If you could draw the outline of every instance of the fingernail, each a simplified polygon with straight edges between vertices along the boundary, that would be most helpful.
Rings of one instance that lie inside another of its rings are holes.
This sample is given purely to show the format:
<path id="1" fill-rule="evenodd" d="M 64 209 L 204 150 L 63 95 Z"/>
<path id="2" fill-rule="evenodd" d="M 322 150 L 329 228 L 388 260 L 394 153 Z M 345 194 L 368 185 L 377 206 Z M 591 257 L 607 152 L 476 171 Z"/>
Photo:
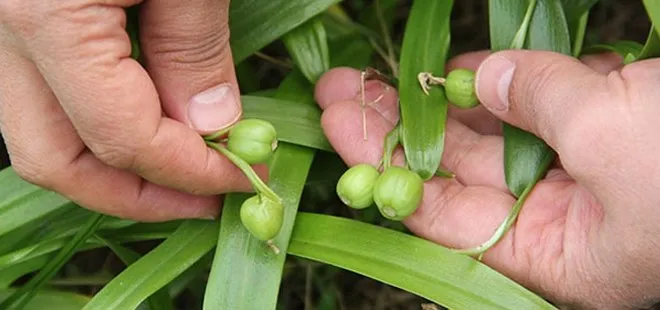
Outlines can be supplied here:
<path id="1" fill-rule="evenodd" d="M 483 105 L 490 110 L 502 112 L 508 110 L 509 106 L 509 89 L 515 69 L 515 63 L 499 55 L 495 55 L 484 61 L 478 70 L 475 83 L 478 98 Z"/>
<path id="2" fill-rule="evenodd" d="M 224 128 L 232 124 L 240 117 L 241 111 L 240 103 L 234 90 L 230 84 L 222 84 L 206 90 L 192 97 L 189 102 L 188 111 L 188 116 L 191 126 L 195 129 L 203 133 L 210 133 Z"/>

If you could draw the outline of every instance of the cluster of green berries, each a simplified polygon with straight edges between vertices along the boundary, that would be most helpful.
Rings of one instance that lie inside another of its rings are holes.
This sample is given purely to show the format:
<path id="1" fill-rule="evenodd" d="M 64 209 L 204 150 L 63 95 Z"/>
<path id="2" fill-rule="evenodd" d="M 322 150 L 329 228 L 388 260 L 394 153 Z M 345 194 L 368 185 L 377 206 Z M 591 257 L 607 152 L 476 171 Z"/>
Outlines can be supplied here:
<path id="1" fill-rule="evenodd" d="M 420 204 L 423 194 L 423 181 L 419 175 L 403 167 L 393 166 L 388 167 L 381 174 L 374 166 L 367 164 L 359 164 L 347 170 L 340 178 L 337 184 L 336 191 L 343 203 L 352 208 L 359 209 L 364 209 L 375 204 L 381 214 L 387 219 L 399 221 L 404 219 L 413 213 Z"/>
<path id="2" fill-rule="evenodd" d="M 272 124 L 266 121 L 258 119 L 244 119 L 235 124 L 228 133 L 227 144 L 227 149 L 234 154 L 250 165 L 265 163 L 270 159 L 277 146 L 277 136 L 276 131 Z M 284 207 L 278 197 L 271 197 L 259 191 L 259 189 L 256 185 L 257 194 L 245 200 L 241 206 L 240 213 L 240 218 L 243 225 L 252 235 L 261 240 L 268 241 L 276 237 L 280 230 L 283 223 L 284 213 Z"/>

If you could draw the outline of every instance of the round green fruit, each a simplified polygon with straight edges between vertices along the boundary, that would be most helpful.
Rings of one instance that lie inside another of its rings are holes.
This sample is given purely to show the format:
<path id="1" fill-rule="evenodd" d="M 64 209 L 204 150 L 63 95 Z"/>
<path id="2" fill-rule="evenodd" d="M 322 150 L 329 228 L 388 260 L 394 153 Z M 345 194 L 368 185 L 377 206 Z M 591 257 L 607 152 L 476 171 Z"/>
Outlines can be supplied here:
<path id="1" fill-rule="evenodd" d="M 363 209 L 369 207 L 374 203 L 373 194 L 374 185 L 380 174 L 376 168 L 368 164 L 359 164 L 347 170 L 340 178 L 337 184 L 336 191 L 339 197 L 343 203 L 352 208 L 359 209 Z"/>
<path id="2" fill-rule="evenodd" d="M 233 126 L 229 132 L 228 137 L 227 148 L 232 152 L 250 164 L 264 163 L 268 160 L 277 146 L 277 138 L 276 131 L 272 124 L 266 121 L 258 119 L 243 119 Z"/>
<path id="3" fill-rule="evenodd" d="M 419 175 L 405 168 L 395 166 L 391 166 L 383 172 L 377 180 L 374 189 L 374 200 L 381 214 L 386 218 L 392 220 L 403 220 L 414 212 L 420 204 L 423 194 L 423 181 Z"/>
<path id="4" fill-rule="evenodd" d="M 448 74 L 445 80 L 444 86 L 448 100 L 454 105 L 460 108 L 472 108 L 478 105 L 479 103 L 476 93 L 475 86 L 475 72 L 467 69 L 455 69 Z"/>
<path id="5" fill-rule="evenodd" d="M 268 199 L 256 195 L 245 200 L 242 205 L 240 211 L 240 217 L 241 221 L 247 230 L 255 237 L 263 241 L 267 241 L 276 237 L 282 227 L 284 214 L 284 210 L 283 205 Z"/>

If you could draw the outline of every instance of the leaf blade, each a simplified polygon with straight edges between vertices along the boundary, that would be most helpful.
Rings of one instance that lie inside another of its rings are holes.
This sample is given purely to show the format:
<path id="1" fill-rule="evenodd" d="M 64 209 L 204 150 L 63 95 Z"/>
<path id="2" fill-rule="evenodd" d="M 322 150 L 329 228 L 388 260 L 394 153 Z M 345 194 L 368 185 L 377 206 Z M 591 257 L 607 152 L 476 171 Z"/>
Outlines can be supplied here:
<path id="1" fill-rule="evenodd" d="M 449 308 L 464 309 L 555 309 L 549 303 L 488 267 L 466 256 L 454 253 L 427 240 L 381 227 L 348 219 L 331 216 L 300 212 L 298 218 L 289 250 L 290 254 L 326 263 L 370 277 L 393 286 L 401 288 Z"/>
<path id="2" fill-rule="evenodd" d="M 418 80 L 418 73 L 428 72 L 438 75 L 444 75 L 445 66 L 450 40 L 449 21 L 454 1 L 417 0 L 413 2 L 406 26 L 400 58 L 400 70 L 399 87 L 402 133 L 402 142 L 407 162 L 411 170 L 418 174 L 425 180 L 433 177 L 439 166 L 444 146 L 445 125 L 447 114 L 448 103 L 442 88 L 438 87 L 431 88 L 428 96 L 423 92 Z"/>

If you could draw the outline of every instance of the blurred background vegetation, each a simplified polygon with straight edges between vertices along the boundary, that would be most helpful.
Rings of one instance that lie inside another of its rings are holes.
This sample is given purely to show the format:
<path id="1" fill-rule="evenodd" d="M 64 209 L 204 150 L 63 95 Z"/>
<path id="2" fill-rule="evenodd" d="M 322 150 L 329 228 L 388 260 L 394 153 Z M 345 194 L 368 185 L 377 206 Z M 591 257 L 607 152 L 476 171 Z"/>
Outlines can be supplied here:
<path id="1" fill-rule="evenodd" d="M 285 267 L 285 274 L 280 295 L 281 309 L 374 309 L 433 309 L 424 299 L 347 271 L 296 258 L 289 258 Z M 650 25 L 641 1 L 627 1 L 601 0 L 591 11 L 585 45 L 612 42 L 618 40 L 632 40 L 644 43 Z M 375 208 L 359 214 L 341 206 L 334 192 L 334 184 L 346 167 L 336 155 L 320 152 L 316 158 L 302 200 L 301 210 L 352 217 L 401 230 L 405 230 L 402 226 L 380 221 Z M 99 249 L 78 254 L 50 284 L 92 295 L 122 269 L 124 265 L 109 250 Z M 468 51 L 488 49 L 488 40 L 487 0 L 463 0 L 456 1 L 452 19 L 452 55 Z M 242 90 L 246 92 L 276 87 L 290 70 L 286 51 L 280 42 L 276 42 L 263 49 L 261 56 L 253 56 L 241 65 L 249 68 L 257 76 L 247 81 L 240 78 Z M 178 309 L 199 309 L 205 285 L 205 273 L 201 273 L 196 280 L 179 295 L 177 302 Z M 395 21 L 391 34 L 396 46 L 400 44 L 411 0 L 398 0 L 395 12 Z M 344 0 L 342 5 L 352 17 L 368 14 L 374 0 Z M 3 142 L 0 137 L 0 168 L 8 167 L 9 161 Z M 143 253 L 152 248 L 154 243 L 135 244 L 133 248 Z M 384 68 L 383 60 L 376 57 L 372 62 L 375 67 Z"/>

